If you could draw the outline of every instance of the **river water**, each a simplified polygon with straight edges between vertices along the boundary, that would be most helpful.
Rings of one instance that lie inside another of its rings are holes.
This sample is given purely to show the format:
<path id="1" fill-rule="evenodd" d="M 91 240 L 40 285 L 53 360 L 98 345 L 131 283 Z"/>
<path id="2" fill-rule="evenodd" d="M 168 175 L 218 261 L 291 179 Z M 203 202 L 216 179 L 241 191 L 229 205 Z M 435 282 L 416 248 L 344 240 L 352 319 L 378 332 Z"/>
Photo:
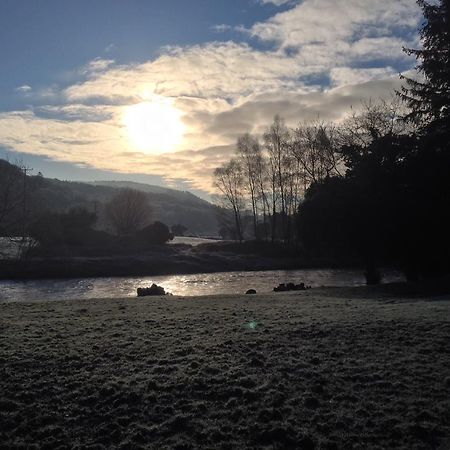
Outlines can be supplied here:
<path id="1" fill-rule="evenodd" d="M 172 241 L 167 242 L 169 245 L 180 244 L 184 244 L 193 246 L 197 246 L 201 244 L 207 244 L 219 242 L 230 242 L 232 241 L 227 241 L 220 239 L 202 238 L 198 237 L 182 236 L 175 236 Z"/>
<path id="2" fill-rule="evenodd" d="M 259 293 L 269 293 L 280 283 L 292 282 L 297 283 L 303 282 L 307 285 L 314 287 L 329 286 L 356 286 L 365 284 L 363 272 L 359 270 L 335 270 L 329 269 L 319 270 L 313 270 L 234 272 L 224 272 L 204 274 L 174 275 L 142 277 L 89 278 L 79 279 L 47 280 L 17 281 L 0 281 L 0 302 L 13 302 L 93 298 L 124 297 L 134 297 L 138 287 L 146 287 L 156 283 L 175 295 L 190 296 L 224 294 L 243 294 L 249 289 L 254 289 Z M 386 271 L 383 278 L 383 282 L 403 281 L 401 274 L 394 271 Z"/>

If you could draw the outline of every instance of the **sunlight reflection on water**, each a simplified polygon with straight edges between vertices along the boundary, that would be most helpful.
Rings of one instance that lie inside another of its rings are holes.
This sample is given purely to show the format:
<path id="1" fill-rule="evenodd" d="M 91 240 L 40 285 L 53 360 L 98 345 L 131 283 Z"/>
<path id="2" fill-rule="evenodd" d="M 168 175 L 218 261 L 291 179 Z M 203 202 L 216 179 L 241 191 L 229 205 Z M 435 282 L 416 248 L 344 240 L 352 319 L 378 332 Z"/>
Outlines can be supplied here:
<path id="1" fill-rule="evenodd" d="M 362 271 L 354 270 L 341 270 L 323 269 L 321 270 L 270 271 L 240 272 L 224 272 L 204 274 L 173 275 L 145 277 L 88 278 L 82 279 L 46 280 L 14 281 L 0 281 L 0 302 L 52 300 L 92 298 L 106 298 L 135 297 L 137 287 L 147 287 L 154 283 L 164 287 L 166 291 L 182 296 L 190 296 L 224 294 L 243 294 L 249 289 L 254 289 L 259 293 L 267 293 L 272 291 L 273 287 L 281 283 L 293 282 L 298 283 L 302 282 L 313 287 L 328 286 L 357 286 L 365 283 Z M 393 271 L 386 271 L 383 282 L 403 281 L 400 273 Z"/>

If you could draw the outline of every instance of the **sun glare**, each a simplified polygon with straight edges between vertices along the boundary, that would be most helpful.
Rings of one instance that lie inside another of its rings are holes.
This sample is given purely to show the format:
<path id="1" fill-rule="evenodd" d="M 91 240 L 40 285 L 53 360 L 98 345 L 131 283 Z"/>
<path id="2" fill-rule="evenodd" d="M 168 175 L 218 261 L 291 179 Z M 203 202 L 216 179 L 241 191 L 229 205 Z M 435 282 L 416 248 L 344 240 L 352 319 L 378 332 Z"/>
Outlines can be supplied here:
<path id="1" fill-rule="evenodd" d="M 167 99 L 159 99 L 155 101 L 144 102 L 127 107 L 123 117 L 124 125 L 125 125 L 129 140 L 136 149 L 149 153 L 162 153 L 174 151 L 182 143 L 185 127 L 181 119 L 182 115 L 181 111 L 174 107 L 171 100 Z"/>

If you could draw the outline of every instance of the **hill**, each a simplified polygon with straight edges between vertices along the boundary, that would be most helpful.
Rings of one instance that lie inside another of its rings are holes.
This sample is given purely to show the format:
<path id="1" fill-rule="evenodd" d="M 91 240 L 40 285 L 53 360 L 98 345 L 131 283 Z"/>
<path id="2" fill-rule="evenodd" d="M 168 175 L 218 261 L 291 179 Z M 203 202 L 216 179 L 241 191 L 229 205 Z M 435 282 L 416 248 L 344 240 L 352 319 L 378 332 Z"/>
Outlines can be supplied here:
<path id="1" fill-rule="evenodd" d="M 217 213 L 217 207 L 189 192 L 142 183 L 126 181 L 97 181 L 88 183 L 94 187 L 100 188 L 110 188 L 114 189 L 114 194 L 119 189 L 129 188 L 145 192 L 148 195 L 150 204 L 154 212 L 154 219 L 161 221 L 170 226 L 176 224 L 182 224 L 188 228 L 188 232 L 192 234 L 207 236 L 216 236 L 218 232 Z"/>
<path id="2" fill-rule="evenodd" d="M 35 211 L 44 210 L 65 211 L 73 207 L 84 207 L 98 214 L 98 227 L 103 230 L 107 225 L 104 215 L 103 205 L 112 199 L 121 188 L 132 188 L 145 192 L 152 208 L 154 221 L 158 220 L 168 225 L 181 224 L 187 227 L 190 234 L 209 236 L 217 235 L 218 228 L 217 217 L 217 207 L 189 192 L 155 186 L 146 184 L 123 181 L 99 181 L 88 183 L 45 178 L 41 176 L 26 176 L 30 194 L 30 204 Z M 21 178 L 21 172 L 13 165 L 1 159 L 0 170 Z M 17 186 L 21 185 L 18 181 Z"/>

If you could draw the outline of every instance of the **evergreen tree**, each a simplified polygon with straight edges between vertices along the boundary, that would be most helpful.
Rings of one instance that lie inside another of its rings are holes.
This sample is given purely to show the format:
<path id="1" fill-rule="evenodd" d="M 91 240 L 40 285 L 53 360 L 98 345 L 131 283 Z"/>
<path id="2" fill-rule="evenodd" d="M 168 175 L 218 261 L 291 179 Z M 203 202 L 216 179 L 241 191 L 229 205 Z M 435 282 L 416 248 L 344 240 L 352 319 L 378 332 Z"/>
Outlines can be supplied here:
<path id="1" fill-rule="evenodd" d="M 404 211 L 402 215 L 404 232 L 402 236 L 403 244 L 403 257 L 408 261 L 410 274 L 414 277 L 428 273 L 450 272 L 450 263 L 448 257 L 450 253 L 450 236 L 448 232 L 450 225 L 450 210 L 447 205 L 450 194 L 450 180 L 448 173 L 450 164 L 450 0 L 436 0 L 431 3 L 424 0 L 419 0 L 425 19 L 420 32 L 422 43 L 422 50 L 406 50 L 407 53 L 416 57 L 418 63 L 416 68 L 421 76 L 420 81 L 404 77 L 407 83 L 400 95 L 409 107 L 411 111 L 407 118 L 417 125 L 417 139 L 414 145 L 415 151 L 405 158 L 402 183 L 404 187 L 402 206 Z"/>
<path id="2" fill-rule="evenodd" d="M 415 56 L 418 62 L 416 69 L 421 76 L 419 80 L 401 76 L 407 82 L 399 94 L 411 109 L 408 119 L 414 121 L 422 128 L 431 124 L 435 126 L 448 128 L 450 117 L 450 0 L 439 0 L 434 3 L 429 3 L 424 0 L 418 0 L 418 4 L 422 8 L 425 20 L 420 32 L 423 49 L 403 49 L 407 54 Z"/>

